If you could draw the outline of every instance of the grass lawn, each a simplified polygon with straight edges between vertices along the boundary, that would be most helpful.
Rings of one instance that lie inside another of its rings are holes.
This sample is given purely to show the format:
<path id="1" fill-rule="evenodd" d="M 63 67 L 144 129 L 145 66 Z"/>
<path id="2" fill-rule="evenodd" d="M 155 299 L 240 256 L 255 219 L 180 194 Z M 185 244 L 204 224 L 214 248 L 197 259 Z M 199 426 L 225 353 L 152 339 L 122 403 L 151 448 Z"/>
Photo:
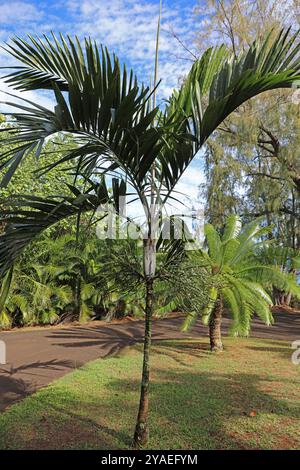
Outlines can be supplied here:
<path id="1" fill-rule="evenodd" d="M 154 344 L 152 360 L 151 415 L 151 438 L 148 448 L 155 449 L 300 449 L 300 367 L 292 365 L 290 344 L 279 341 L 248 339 L 227 339 L 224 353 L 213 355 L 207 351 L 207 340 L 167 341 Z M 123 449 L 130 447 L 138 405 L 141 362 L 141 346 L 124 351 L 119 357 L 95 361 L 55 382 L 51 385 L 19 403 L 0 415 L 0 449 Z"/>

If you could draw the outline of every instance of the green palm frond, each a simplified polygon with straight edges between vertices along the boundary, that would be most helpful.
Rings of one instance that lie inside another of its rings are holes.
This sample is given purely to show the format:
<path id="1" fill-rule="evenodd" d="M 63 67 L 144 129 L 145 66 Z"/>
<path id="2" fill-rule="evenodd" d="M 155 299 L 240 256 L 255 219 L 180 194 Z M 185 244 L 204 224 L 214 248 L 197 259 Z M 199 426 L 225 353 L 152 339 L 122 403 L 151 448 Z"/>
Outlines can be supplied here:
<path id="1" fill-rule="evenodd" d="M 202 141 L 205 141 L 208 137 L 230 113 L 247 100 L 263 92 L 278 88 L 291 88 L 295 82 L 299 83 L 300 61 L 299 55 L 300 45 L 296 41 L 299 35 L 299 31 L 291 36 L 289 29 L 280 31 L 276 37 L 271 33 L 262 39 L 258 39 L 252 44 L 248 50 L 244 51 L 236 58 L 232 56 L 224 63 L 215 77 L 210 89 L 209 103 L 204 114 L 202 124 Z"/>
<path id="2" fill-rule="evenodd" d="M 84 193 L 77 195 L 77 197 L 57 197 L 55 196 L 46 198 L 31 196 L 19 196 L 10 202 L 12 209 L 6 211 L 0 220 L 6 225 L 5 231 L 0 237 L 0 263 L 2 276 L 12 266 L 15 260 L 30 243 L 34 239 L 44 231 L 56 223 L 69 217 L 75 216 L 84 212 L 96 212 L 100 204 L 112 203 L 112 199 L 109 194 L 104 180 L 98 184 L 95 184 Z"/>
<path id="3" fill-rule="evenodd" d="M 264 246 L 258 251 L 257 256 L 257 260 L 263 260 L 263 264 L 274 265 L 278 266 L 281 269 L 289 271 L 295 269 L 300 269 L 300 263 L 299 250 L 295 249 L 291 247 L 270 245 L 271 246 Z"/>
<path id="4" fill-rule="evenodd" d="M 181 327 L 181 331 L 184 332 L 188 332 L 193 326 L 196 322 L 198 320 L 199 316 L 198 312 L 188 312 L 188 313 L 185 317 L 185 318 Z"/>
<path id="5" fill-rule="evenodd" d="M 217 264 L 220 262 L 221 252 L 221 240 L 220 236 L 215 228 L 210 224 L 205 224 L 204 231 L 205 236 L 208 247 L 208 252 L 210 257 L 212 261 L 213 262 Z"/>
<path id="6" fill-rule="evenodd" d="M 209 296 L 207 305 L 204 309 L 203 311 L 202 318 L 204 324 L 207 325 L 209 324 L 209 321 L 217 300 L 219 292 L 217 288 L 216 287 L 212 287 L 209 292 Z"/>
<path id="7" fill-rule="evenodd" d="M 239 234 L 241 230 L 242 226 L 241 220 L 239 216 L 238 216 L 234 214 L 227 218 L 224 231 L 222 238 L 222 242 L 224 243 L 236 238 Z"/>
<path id="8" fill-rule="evenodd" d="M 272 285 L 285 292 L 290 293 L 298 299 L 300 299 L 300 286 L 298 285 L 294 275 L 282 272 L 277 266 L 250 265 L 250 266 L 244 268 L 239 271 L 238 274 L 241 278 L 247 278 L 264 285 Z"/>
<path id="9" fill-rule="evenodd" d="M 55 309 L 53 308 L 51 308 L 47 310 L 43 310 L 38 317 L 38 323 L 44 324 L 48 324 L 52 325 L 58 321 L 59 319 L 59 317 Z"/>
<path id="10" fill-rule="evenodd" d="M 245 224 L 242 228 L 241 232 L 238 237 L 238 239 L 241 245 L 243 245 L 250 240 L 255 239 L 257 238 L 258 234 L 261 229 L 261 222 L 263 222 L 263 217 L 258 217 L 260 218 L 256 218 L 247 224 Z"/>
<path id="11" fill-rule="evenodd" d="M 249 281 L 240 281 L 245 288 L 247 292 L 247 302 L 252 313 L 256 313 L 267 325 L 271 325 L 273 323 L 273 319 L 272 314 L 270 308 L 273 304 L 272 300 L 265 290 L 258 283 L 254 283 Z"/>
<path id="12" fill-rule="evenodd" d="M 231 261 L 237 257 L 237 254 L 240 248 L 240 243 L 237 239 L 233 238 L 227 241 L 222 243 L 222 260 L 223 264 L 227 264 L 230 265 Z"/>
<path id="13" fill-rule="evenodd" d="M 83 301 L 87 301 L 92 298 L 95 293 L 95 287 L 93 283 L 83 283 L 82 287 L 81 288 L 81 296 Z"/>
<path id="14" fill-rule="evenodd" d="M 160 158 L 167 187 L 173 188 L 185 169 L 205 142 L 224 120 L 243 103 L 260 93 L 278 88 L 289 88 L 300 82 L 299 32 L 290 35 L 290 29 L 280 31 L 276 38 L 273 34 L 269 34 L 264 38 L 259 38 L 237 57 L 227 52 L 224 46 L 209 49 L 204 54 L 193 66 L 180 90 L 173 92 L 161 124 L 170 129 L 170 133 L 166 140 L 167 145 L 163 147 Z"/>
<path id="15" fill-rule="evenodd" d="M 13 278 L 13 266 L 11 266 L 7 273 L 4 277 L 2 283 L 0 294 L 0 313 L 3 312 L 10 290 Z"/>
<path id="16" fill-rule="evenodd" d="M 2 311 L 0 314 L 0 328 L 3 329 L 10 329 L 12 324 L 12 319 L 8 312 L 4 310 L 2 310 Z"/>
<path id="17" fill-rule="evenodd" d="M 253 313 L 253 308 L 251 308 L 251 302 L 252 298 L 248 290 L 238 279 L 232 278 L 231 281 L 231 289 L 236 300 L 236 302 L 239 306 L 238 321 L 234 322 L 231 327 L 231 333 L 235 335 L 242 336 L 248 336 L 250 332 L 251 320 Z"/>
<path id="18" fill-rule="evenodd" d="M 21 312 L 25 312 L 28 311 L 29 307 L 29 302 L 27 298 L 23 295 L 12 292 L 9 299 L 9 307 L 11 311 L 14 311 L 17 307 Z"/>
<path id="19" fill-rule="evenodd" d="M 229 308 L 233 320 L 230 327 L 230 332 L 233 336 L 237 333 L 239 329 L 240 319 L 240 307 L 239 300 L 235 294 L 234 290 L 231 285 L 231 288 L 227 287 L 222 289 L 222 295 L 225 306 Z"/>
<path id="20" fill-rule="evenodd" d="M 138 86 L 137 80 L 132 71 L 128 74 L 125 66 L 121 67 L 118 58 L 114 55 L 110 55 L 107 49 L 97 47 L 90 39 L 86 39 L 84 52 L 77 38 L 74 43 L 71 38 L 65 39 L 62 34 L 58 40 L 54 34 L 52 38 L 35 39 L 29 36 L 28 42 L 15 37 L 12 44 L 5 49 L 25 64 L 6 78 L 9 84 L 23 90 L 46 88 L 53 91 L 57 103 L 53 112 L 28 100 L 19 97 L 19 104 L 12 100 L 7 102 L 16 112 L 10 112 L 18 125 L 7 129 L 8 137 L 4 139 L 7 144 L 14 144 L 13 148 L 0 155 L 0 168 L 9 168 L 1 185 L 6 185 L 25 156 L 32 151 L 40 152 L 46 138 L 60 132 L 69 133 L 76 141 L 76 146 L 50 166 L 52 167 L 70 160 L 74 161 L 74 167 L 80 160 L 80 169 L 86 173 L 97 167 L 101 168 L 109 160 L 109 169 L 120 168 L 135 179 L 142 180 L 153 162 L 161 146 L 159 129 L 154 129 L 152 124 L 159 108 L 151 109 L 150 101 L 152 94 L 148 87 Z"/>
<path id="21" fill-rule="evenodd" d="M 86 302 L 82 302 L 81 306 L 80 313 L 79 321 L 81 322 L 85 322 L 89 320 L 93 315 L 94 312 L 93 311 L 88 305 Z"/>

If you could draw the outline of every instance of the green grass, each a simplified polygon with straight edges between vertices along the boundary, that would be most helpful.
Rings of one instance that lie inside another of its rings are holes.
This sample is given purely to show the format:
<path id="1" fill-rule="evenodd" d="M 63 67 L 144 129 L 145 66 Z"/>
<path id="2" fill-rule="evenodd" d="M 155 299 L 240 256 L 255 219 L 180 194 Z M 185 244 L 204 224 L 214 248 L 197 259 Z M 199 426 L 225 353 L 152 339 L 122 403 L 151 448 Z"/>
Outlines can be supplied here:
<path id="1" fill-rule="evenodd" d="M 291 349 L 287 342 L 251 339 L 225 339 L 226 350 L 222 354 L 212 355 L 207 350 L 207 341 L 166 341 L 154 344 L 152 362 L 151 411 L 151 438 L 148 448 L 157 449 L 300 449 L 300 405 L 299 400 L 300 378 L 300 368 L 290 363 Z M 27 398 L 0 415 L 0 449 L 124 449 L 130 446 L 138 406 L 141 362 L 141 351 L 139 347 L 124 351 L 121 356 L 93 362 L 55 382 L 48 387 Z"/>

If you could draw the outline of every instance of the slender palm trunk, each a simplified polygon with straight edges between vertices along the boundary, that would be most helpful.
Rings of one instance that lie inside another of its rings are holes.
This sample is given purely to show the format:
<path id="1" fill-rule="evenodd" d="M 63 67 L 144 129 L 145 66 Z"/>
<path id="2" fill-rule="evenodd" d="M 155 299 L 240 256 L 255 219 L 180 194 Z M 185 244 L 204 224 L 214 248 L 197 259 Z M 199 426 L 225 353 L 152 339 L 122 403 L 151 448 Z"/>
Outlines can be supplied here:
<path id="1" fill-rule="evenodd" d="M 81 279 L 80 275 L 77 275 L 76 277 L 74 289 L 74 294 L 75 312 L 76 316 L 78 320 L 80 319 L 81 311 Z"/>
<path id="2" fill-rule="evenodd" d="M 153 289 L 154 285 L 154 277 L 156 260 L 155 241 L 150 238 L 144 241 L 144 260 L 145 282 L 146 293 L 145 318 L 145 331 L 144 340 L 143 363 L 140 402 L 134 437 L 133 447 L 138 448 L 142 447 L 147 443 L 149 435 L 148 421 L 149 407 L 149 395 L 150 373 L 150 352 L 151 346 L 152 326 L 153 304 L 154 293 Z"/>
<path id="3" fill-rule="evenodd" d="M 211 315 L 210 321 L 209 324 L 209 329 L 210 341 L 211 351 L 222 351 L 223 349 L 222 339 L 221 332 L 222 317 L 223 309 L 223 302 L 221 298 L 217 300 L 217 302 L 215 307 Z"/>
<path id="4" fill-rule="evenodd" d="M 153 279 L 149 277 L 146 281 L 146 311 L 145 326 L 144 351 L 142 377 L 140 401 L 139 409 L 134 438 L 134 442 L 133 444 L 135 448 L 139 448 L 143 446 L 147 443 L 149 435 L 148 421 L 149 405 L 149 394 L 150 372 L 150 350 L 151 346 L 152 324 L 153 302 Z"/>

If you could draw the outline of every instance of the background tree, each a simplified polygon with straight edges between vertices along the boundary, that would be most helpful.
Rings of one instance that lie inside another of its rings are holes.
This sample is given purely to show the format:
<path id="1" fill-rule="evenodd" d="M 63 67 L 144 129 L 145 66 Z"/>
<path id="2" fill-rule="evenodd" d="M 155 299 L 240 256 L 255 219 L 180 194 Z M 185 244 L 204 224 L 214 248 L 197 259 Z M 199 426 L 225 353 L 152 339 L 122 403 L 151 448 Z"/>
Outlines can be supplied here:
<path id="1" fill-rule="evenodd" d="M 223 123 L 206 148 L 205 157 L 205 172 L 207 179 L 205 184 L 199 189 L 206 206 L 206 220 L 221 228 L 225 221 L 227 215 L 233 212 L 243 215 L 245 221 L 263 215 L 266 224 L 274 226 L 269 236 L 276 238 L 279 244 L 299 250 L 300 222 L 299 216 L 300 208 L 299 177 L 300 173 L 298 149 L 299 145 L 299 102 L 297 92 L 290 96 L 283 89 L 279 93 L 271 91 L 262 95 L 258 99 L 249 101 L 242 106 L 227 119 Z M 297 31 L 299 27 L 299 1 L 294 1 L 280 6 L 273 0 L 264 1 L 256 0 L 214 0 L 200 3 L 195 15 L 206 15 L 196 38 L 196 46 L 200 52 L 204 44 L 214 44 L 216 40 L 224 41 L 235 55 L 245 49 L 254 37 L 265 33 L 266 28 L 271 28 L 273 36 L 285 25 L 290 24 L 293 30 Z M 282 298 L 286 304 L 288 298 Z"/>

